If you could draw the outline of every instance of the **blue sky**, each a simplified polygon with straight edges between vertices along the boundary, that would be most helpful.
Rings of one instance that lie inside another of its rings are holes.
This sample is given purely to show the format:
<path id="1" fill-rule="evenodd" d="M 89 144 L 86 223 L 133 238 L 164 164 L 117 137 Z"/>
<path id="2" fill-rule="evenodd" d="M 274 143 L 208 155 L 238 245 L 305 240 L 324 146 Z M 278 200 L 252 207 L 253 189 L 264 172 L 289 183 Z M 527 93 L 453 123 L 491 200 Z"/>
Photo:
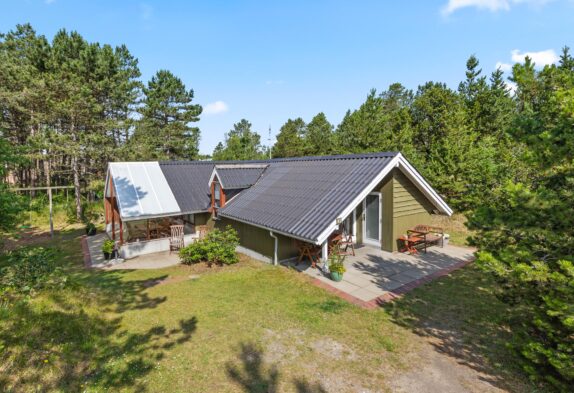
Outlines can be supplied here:
<path id="1" fill-rule="evenodd" d="M 364 100 L 370 89 L 384 90 L 390 83 L 399 82 L 412 89 L 429 80 L 442 81 L 455 88 L 464 75 L 466 58 L 473 53 L 477 55 L 485 72 L 490 72 L 499 64 L 505 69 L 529 52 L 539 64 L 555 62 L 563 45 L 574 46 L 574 0 L 459 0 L 407 1 L 184 1 L 136 1 L 0 0 L 0 32 L 10 30 L 18 23 L 30 22 L 38 32 L 50 38 L 61 28 L 79 31 L 87 40 L 116 45 L 124 43 L 138 60 L 145 81 L 159 69 L 169 69 L 181 78 L 188 88 L 193 88 L 197 102 L 205 107 L 199 124 L 202 134 L 200 151 L 209 154 L 234 123 L 243 118 L 249 119 L 267 144 L 267 128 L 272 127 L 272 143 L 279 128 L 288 118 L 301 116 L 306 122 L 322 110 L 333 124 L 338 124 L 348 109 L 357 108 Z"/>

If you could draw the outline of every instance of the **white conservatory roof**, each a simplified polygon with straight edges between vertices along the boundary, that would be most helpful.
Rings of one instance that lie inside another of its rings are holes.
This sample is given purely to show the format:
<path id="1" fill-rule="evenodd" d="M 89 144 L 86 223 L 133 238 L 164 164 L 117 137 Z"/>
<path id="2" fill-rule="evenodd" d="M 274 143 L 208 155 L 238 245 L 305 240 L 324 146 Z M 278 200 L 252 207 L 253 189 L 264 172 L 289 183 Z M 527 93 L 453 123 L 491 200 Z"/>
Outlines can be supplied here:
<path id="1" fill-rule="evenodd" d="M 109 164 L 109 172 L 108 176 L 112 176 L 114 186 L 121 218 L 124 220 L 134 220 L 144 218 L 172 215 L 181 212 L 180 208 L 162 171 L 158 162 L 115 162 Z M 105 195 L 110 197 L 110 191 L 108 188 Z"/>

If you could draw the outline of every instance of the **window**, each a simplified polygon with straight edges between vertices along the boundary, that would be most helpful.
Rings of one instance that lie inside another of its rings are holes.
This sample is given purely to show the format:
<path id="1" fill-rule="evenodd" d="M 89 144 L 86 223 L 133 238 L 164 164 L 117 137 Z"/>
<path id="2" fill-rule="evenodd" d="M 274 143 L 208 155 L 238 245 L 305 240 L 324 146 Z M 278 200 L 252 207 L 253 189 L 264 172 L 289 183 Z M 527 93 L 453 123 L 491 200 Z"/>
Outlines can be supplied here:
<path id="1" fill-rule="evenodd" d="M 221 192 L 221 188 L 219 184 L 220 183 L 214 183 L 214 206 L 217 208 L 221 207 L 220 206 Z"/>

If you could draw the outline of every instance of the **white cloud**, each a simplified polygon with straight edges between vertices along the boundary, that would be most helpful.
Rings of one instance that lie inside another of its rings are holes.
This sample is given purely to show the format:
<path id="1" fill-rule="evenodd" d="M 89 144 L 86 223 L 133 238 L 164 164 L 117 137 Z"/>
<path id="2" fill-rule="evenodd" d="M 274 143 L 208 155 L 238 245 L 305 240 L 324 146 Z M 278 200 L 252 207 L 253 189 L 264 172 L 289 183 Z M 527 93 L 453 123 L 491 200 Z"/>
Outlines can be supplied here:
<path id="1" fill-rule="evenodd" d="M 553 64 L 557 62 L 559 58 L 555 51 L 551 49 L 535 52 L 526 52 L 522 53 L 517 49 L 511 51 L 511 58 L 513 62 L 518 63 L 524 62 L 526 56 L 530 57 L 535 64 L 540 67 Z"/>
<path id="2" fill-rule="evenodd" d="M 153 8 L 151 5 L 144 3 L 139 4 L 140 10 L 140 18 L 145 21 L 149 21 L 153 16 Z"/>
<path id="3" fill-rule="evenodd" d="M 203 111 L 202 113 L 206 115 L 214 115 L 224 113 L 228 111 L 228 105 L 223 101 L 215 101 L 204 106 Z"/>
<path id="4" fill-rule="evenodd" d="M 442 14 L 446 16 L 460 9 L 467 8 L 474 8 L 482 10 L 486 10 L 492 12 L 505 11 L 509 11 L 511 7 L 517 4 L 528 4 L 535 7 L 541 6 L 553 0 L 449 0 L 447 4 L 442 9 Z"/>
<path id="5" fill-rule="evenodd" d="M 500 68 L 503 72 L 508 72 L 512 70 L 512 64 L 500 62 L 497 62 L 495 68 L 496 69 Z"/>
<path id="6" fill-rule="evenodd" d="M 535 64 L 536 68 L 541 68 L 547 65 L 553 64 L 559 61 L 559 57 L 553 49 L 549 49 L 541 51 L 535 52 L 522 52 L 517 49 L 511 50 L 511 59 L 512 63 L 506 63 L 500 61 L 496 63 L 495 68 L 496 69 L 500 68 L 503 72 L 511 72 L 514 63 L 524 63 L 526 56 L 530 57 Z"/>
<path id="7" fill-rule="evenodd" d="M 506 83 L 507 89 L 510 93 L 511 95 L 515 95 L 516 93 L 517 88 L 517 84 L 511 81 L 508 81 L 504 83 Z"/>

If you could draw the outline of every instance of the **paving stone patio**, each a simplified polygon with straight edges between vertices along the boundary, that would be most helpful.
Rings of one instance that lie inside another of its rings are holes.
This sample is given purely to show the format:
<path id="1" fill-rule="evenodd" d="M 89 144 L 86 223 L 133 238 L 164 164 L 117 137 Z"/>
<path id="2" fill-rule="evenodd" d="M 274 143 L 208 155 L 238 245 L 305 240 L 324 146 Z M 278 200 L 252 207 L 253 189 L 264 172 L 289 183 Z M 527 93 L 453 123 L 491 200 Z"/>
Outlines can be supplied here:
<path id="1" fill-rule="evenodd" d="M 316 279 L 321 287 L 334 289 L 334 293 L 341 293 L 351 296 L 341 296 L 349 300 L 355 299 L 360 303 L 375 305 L 377 300 L 390 299 L 436 277 L 446 274 L 456 268 L 460 267 L 474 259 L 472 249 L 448 245 L 443 248 L 435 246 L 428 249 L 427 254 L 422 251 L 418 254 L 412 255 L 397 252 L 393 253 L 380 250 L 374 247 L 364 246 L 356 248 L 356 256 L 347 256 L 345 262 L 346 271 L 341 282 L 333 281 L 319 269 L 312 269 L 309 262 L 302 262 L 298 265 L 294 262 L 289 262 L 288 265 Z"/>
<path id="2" fill-rule="evenodd" d="M 180 261 L 177 253 L 170 253 L 169 251 L 161 252 L 138 256 L 127 260 L 119 258 L 105 261 L 101 249 L 104 241 L 110 238 L 104 233 L 100 233 L 94 236 L 85 237 L 84 256 L 86 267 L 88 267 L 112 270 L 131 269 L 155 269 L 167 267 L 179 264 Z"/>

